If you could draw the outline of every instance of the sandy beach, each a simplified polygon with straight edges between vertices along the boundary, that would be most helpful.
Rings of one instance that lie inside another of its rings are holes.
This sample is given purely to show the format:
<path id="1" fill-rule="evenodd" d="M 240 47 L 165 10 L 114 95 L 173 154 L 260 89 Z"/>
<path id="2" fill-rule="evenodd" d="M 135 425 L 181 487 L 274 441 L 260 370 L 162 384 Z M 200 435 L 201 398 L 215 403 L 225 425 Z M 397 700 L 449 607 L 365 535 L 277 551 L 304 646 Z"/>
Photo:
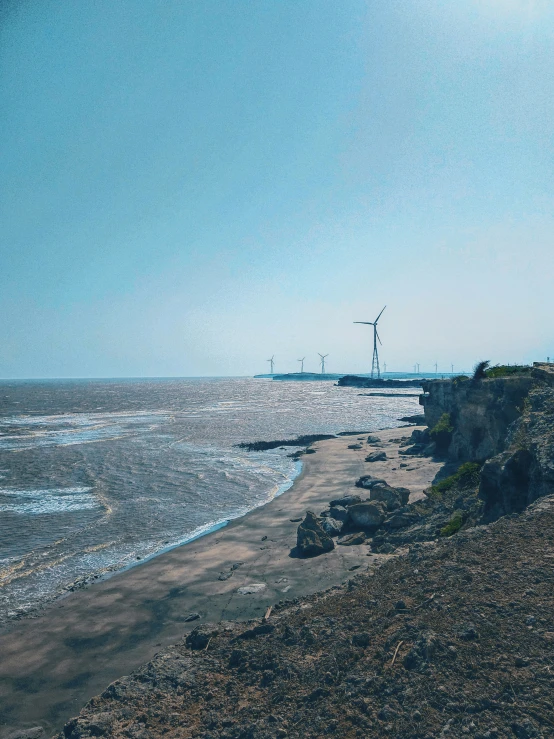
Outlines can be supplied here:
<path id="1" fill-rule="evenodd" d="M 34 618 L 27 618 L 10 625 L 0 633 L 0 737 L 5 737 L 15 729 L 40 725 L 51 735 L 88 700 L 121 675 L 127 674 L 199 623 L 262 617 L 267 607 L 281 600 L 297 598 L 342 582 L 353 572 L 377 565 L 386 555 L 372 555 L 366 546 L 337 546 L 332 553 L 312 559 L 298 559 L 292 551 L 296 543 L 297 520 L 308 510 L 318 513 L 334 498 L 359 491 L 354 484 L 361 475 L 370 473 L 385 478 L 390 485 L 410 488 L 412 502 L 422 495 L 442 465 L 427 458 L 398 458 L 399 438 L 408 436 L 414 427 L 377 432 L 388 460 L 368 464 L 364 458 L 374 448 L 363 441 L 363 449 L 348 449 L 357 437 L 345 436 L 313 444 L 316 453 L 304 456 L 302 472 L 287 492 L 220 530 L 54 602 Z M 242 595 L 238 589 L 258 584 L 258 592 Z M 201 618 L 191 623 L 185 620 L 190 613 L 198 613 Z"/>

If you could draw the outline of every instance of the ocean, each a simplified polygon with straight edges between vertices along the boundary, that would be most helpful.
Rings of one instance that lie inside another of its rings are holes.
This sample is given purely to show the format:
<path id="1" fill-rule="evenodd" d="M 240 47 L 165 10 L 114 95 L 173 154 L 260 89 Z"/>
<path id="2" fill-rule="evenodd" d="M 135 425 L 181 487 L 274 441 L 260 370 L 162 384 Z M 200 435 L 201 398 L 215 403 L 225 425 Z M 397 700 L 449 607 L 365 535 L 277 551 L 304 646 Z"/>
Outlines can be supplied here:
<path id="1" fill-rule="evenodd" d="M 305 434 L 370 431 L 403 425 L 399 417 L 418 413 L 420 409 L 412 387 L 404 396 L 363 396 L 358 388 L 338 387 L 330 382 L 282 382 L 244 378 L 19 381 L 0 381 L 0 622 L 17 618 L 93 578 L 104 577 L 213 530 L 263 504 L 290 487 L 301 466 L 288 456 L 295 448 L 248 452 L 236 447 L 239 442 L 292 438 Z"/>

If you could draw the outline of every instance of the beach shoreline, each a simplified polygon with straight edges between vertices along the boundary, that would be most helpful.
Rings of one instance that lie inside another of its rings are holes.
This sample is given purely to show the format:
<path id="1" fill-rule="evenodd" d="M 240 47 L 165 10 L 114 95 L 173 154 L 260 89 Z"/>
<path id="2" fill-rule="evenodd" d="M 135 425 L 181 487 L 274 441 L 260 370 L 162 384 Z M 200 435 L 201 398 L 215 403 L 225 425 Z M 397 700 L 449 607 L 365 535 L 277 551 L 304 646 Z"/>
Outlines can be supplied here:
<path id="1" fill-rule="evenodd" d="M 301 560 L 293 555 L 298 523 L 308 509 L 318 513 L 334 498 L 358 491 L 354 481 L 367 472 L 385 477 L 390 484 L 410 488 L 413 500 L 419 498 L 442 465 L 427 458 L 410 459 L 409 466 L 399 468 L 398 439 L 407 437 L 415 427 L 402 427 L 371 433 L 380 438 L 389 459 L 371 464 L 364 461 L 370 447 L 361 439 L 361 449 L 349 449 L 353 436 L 342 436 L 313 444 L 316 453 L 302 456 L 302 468 L 288 490 L 217 531 L 170 550 L 46 606 L 38 615 L 10 624 L 0 632 L 0 648 L 4 656 L 0 668 L 0 737 L 24 726 L 42 725 L 47 733 L 53 733 L 91 697 L 101 692 L 110 682 L 152 658 L 157 651 L 178 641 L 188 630 L 201 623 L 261 618 L 268 606 L 285 599 L 296 599 L 344 582 L 352 573 L 377 565 L 387 557 L 370 553 L 366 546 L 338 547 L 327 556 Z M 258 585 L 258 592 L 242 595 L 238 589 Z M 200 617 L 188 623 L 188 616 L 196 612 Z"/>

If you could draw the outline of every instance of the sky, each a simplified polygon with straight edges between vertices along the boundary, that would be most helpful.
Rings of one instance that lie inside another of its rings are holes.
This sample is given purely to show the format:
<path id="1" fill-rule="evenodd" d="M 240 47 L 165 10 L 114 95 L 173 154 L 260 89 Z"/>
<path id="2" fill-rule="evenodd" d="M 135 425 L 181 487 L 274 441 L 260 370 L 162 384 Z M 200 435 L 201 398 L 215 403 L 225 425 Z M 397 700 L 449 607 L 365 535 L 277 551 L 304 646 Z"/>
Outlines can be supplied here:
<path id="1" fill-rule="evenodd" d="M 267 359 L 275 354 L 275 371 L 296 371 L 303 356 L 306 370 L 316 371 L 323 352 L 328 372 L 365 372 L 371 369 L 371 328 L 353 321 L 372 321 L 382 308 L 380 357 L 389 371 L 428 370 L 468 370 L 479 359 L 515 363 L 554 358 L 554 4 L 545 0 L 233 0 L 3 0 L 0 15 L 0 378 L 251 375 L 269 370 Z"/>

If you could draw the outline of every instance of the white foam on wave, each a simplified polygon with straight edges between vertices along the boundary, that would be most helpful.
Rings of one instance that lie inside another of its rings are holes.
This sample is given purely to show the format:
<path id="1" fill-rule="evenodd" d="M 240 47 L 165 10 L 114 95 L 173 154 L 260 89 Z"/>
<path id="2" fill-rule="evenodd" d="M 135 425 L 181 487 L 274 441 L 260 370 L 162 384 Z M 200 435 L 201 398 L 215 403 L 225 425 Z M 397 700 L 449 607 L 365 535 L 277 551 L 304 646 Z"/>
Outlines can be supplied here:
<path id="1" fill-rule="evenodd" d="M 0 488 L 0 511 L 30 515 L 37 515 L 78 511 L 97 508 L 101 505 L 91 492 L 92 488 L 88 487 L 73 487 L 69 488 L 35 489 L 31 490 L 13 489 L 6 489 Z"/>

